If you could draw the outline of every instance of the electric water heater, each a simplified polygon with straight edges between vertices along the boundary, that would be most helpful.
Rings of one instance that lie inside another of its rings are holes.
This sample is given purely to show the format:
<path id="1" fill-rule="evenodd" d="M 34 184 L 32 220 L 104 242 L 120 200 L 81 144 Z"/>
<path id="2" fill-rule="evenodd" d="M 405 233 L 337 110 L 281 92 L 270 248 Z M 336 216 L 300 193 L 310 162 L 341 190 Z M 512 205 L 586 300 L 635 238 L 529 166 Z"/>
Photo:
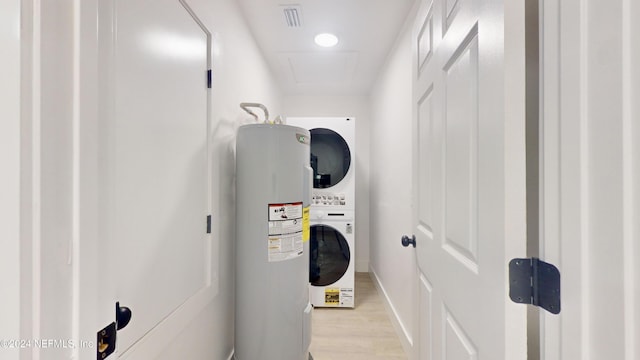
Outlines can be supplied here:
<path id="1" fill-rule="evenodd" d="M 311 339 L 311 306 L 309 302 L 309 211 L 313 171 L 309 164 L 310 154 L 310 132 L 304 129 L 280 124 L 258 123 L 241 126 L 238 131 L 236 149 L 236 200 L 236 267 L 235 360 L 309 360 L 309 346 Z"/>

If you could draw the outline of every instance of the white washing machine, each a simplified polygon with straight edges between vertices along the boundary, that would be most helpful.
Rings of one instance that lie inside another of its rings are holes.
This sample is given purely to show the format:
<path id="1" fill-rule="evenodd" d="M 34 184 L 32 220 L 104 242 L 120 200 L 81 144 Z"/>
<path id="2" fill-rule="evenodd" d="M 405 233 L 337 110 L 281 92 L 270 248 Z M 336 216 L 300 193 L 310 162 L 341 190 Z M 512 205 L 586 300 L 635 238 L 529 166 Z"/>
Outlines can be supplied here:
<path id="1" fill-rule="evenodd" d="M 355 117 L 333 117 L 325 118 L 315 117 L 313 118 L 287 118 L 287 124 L 296 126 L 309 130 L 311 135 L 310 162 L 313 169 L 313 191 L 310 212 L 311 223 L 309 280 L 311 284 L 310 291 L 310 303 L 316 307 L 354 307 L 355 301 L 355 228 L 354 224 L 355 198 Z"/>
<path id="2" fill-rule="evenodd" d="M 310 289 L 310 303 L 316 307 L 340 307 L 353 308 L 355 304 L 355 249 L 353 213 L 349 211 L 338 214 L 321 210 L 311 214 L 310 229 L 310 258 L 309 279 L 311 284 Z"/>
<path id="3" fill-rule="evenodd" d="M 287 124 L 305 128 L 311 132 L 311 166 L 314 171 L 312 205 L 312 210 L 319 209 L 343 211 L 348 210 L 355 210 L 355 118 L 351 117 L 295 117 L 286 119 Z"/>

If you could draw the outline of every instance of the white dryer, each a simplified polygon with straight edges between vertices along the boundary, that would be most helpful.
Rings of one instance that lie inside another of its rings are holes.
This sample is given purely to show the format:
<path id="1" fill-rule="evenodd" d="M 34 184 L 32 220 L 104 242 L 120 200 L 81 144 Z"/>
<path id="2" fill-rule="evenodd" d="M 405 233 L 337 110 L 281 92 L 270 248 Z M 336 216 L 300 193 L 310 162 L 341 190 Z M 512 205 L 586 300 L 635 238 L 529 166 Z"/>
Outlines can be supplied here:
<path id="1" fill-rule="evenodd" d="M 316 307 L 342 307 L 353 308 L 355 304 L 355 249 L 353 213 L 349 211 L 338 214 L 321 210 L 311 214 L 310 229 L 310 260 L 309 279 L 311 283 L 310 290 L 310 303 Z"/>
<path id="2" fill-rule="evenodd" d="M 319 209 L 343 211 L 348 210 L 355 210 L 355 117 L 294 117 L 286 119 L 287 124 L 301 127 L 310 131 L 311 135 L 311 165 L 314 171 L 312 209 Z"/>

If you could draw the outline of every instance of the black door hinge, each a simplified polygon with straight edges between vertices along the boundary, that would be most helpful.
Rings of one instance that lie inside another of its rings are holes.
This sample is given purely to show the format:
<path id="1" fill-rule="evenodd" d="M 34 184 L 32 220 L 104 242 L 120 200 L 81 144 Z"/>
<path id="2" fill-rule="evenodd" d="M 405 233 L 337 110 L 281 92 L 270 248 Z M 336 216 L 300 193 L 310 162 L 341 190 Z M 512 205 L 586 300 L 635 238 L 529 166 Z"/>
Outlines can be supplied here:
<path id="1" fill-rule="evenodd" d="M 205 233 L 210 234 L 211 232 L 211 228 L 212 216 L 210 215 L 208 215 L 206 221 L 206 228 L 207 232 Z"/>
<path id="2" fill-rule="evenodd" d="M 509 295 L 512 301 L 519 303 L 535 305 L 540 307 L 554 314 L 559 314 L 561 309 L 560 282 L 560 272 L 554 265 L 544 262 L 537 258 L 512 259 L 509 264 Z"/>
<path id="3" fill-rule="evenodd" d="M 212 87 L 212 71 L 213 70 L 209 69 L 207 71 L 207 88 L 211 89 Z"/>

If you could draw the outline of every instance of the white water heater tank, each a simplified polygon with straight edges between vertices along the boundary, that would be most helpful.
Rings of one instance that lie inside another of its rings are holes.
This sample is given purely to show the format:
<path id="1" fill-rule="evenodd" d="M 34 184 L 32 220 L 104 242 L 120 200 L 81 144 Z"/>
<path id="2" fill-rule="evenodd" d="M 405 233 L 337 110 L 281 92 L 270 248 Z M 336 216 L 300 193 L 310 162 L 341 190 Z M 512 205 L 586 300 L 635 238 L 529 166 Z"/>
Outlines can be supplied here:
<path id="1" fill-rule="evenodd" d="M 311 306 L 309 302 L 309 211 L 313 171 L 309 164 L 310 154 L 310 132 L 304 129 L 280 124 L 250 124 L 239 127 L 236 148 L 236 197 L 237 201 L 236 218 L 236 265 L 235 360 L 306 360 L 310 357 L 308 349 L 311 339 Z"/>

